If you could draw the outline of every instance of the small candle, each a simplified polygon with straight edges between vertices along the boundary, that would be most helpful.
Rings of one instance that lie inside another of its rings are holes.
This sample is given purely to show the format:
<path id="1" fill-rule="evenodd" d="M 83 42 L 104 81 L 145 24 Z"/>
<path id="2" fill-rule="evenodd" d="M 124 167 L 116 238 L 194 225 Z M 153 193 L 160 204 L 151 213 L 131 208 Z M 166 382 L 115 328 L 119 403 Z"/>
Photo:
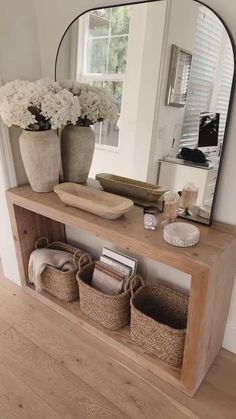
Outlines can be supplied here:
<path id="1" fill-rule="evenodd" d="M 158 216 L 159 212 L 158 208 L 154 206 L 149 206 L 151 207 L 145 207 L 144 210 L 144 227 L 145 229 L 154 230 L 157 228 L 158 220 Z"/>

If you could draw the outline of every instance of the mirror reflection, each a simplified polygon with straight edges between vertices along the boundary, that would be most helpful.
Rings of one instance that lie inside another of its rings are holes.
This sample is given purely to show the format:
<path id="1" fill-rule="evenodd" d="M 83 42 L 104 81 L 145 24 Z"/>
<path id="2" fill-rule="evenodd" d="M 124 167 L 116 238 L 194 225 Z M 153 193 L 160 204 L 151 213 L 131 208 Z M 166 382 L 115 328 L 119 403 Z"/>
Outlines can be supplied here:
<path id="1" fill-rule="evenodd" d="M 234 57 L 230 39 L 224 26 L 219 19 L 210 9 L 192 0 L 163 0 L 139 4 L 99 9 L 88 12 L 76 19 L 66 32 L 59 48 L 56 66 L 56 80 L 72 80 L 104 87 L 112 97 L 118 109 L 116 122 L 101 121 L 93 126 L 96 136 L 96 146 L 89 177 L 95 178 L 98 173 L 107 173 L 153 183 L 164 189 L 179 193 L 180 197 L 180 215 L 208 224 L 210 219 L 222 150 L 234 69 Z M 186 196 L 190 199 L 191 207 L 187 208 Z"/>

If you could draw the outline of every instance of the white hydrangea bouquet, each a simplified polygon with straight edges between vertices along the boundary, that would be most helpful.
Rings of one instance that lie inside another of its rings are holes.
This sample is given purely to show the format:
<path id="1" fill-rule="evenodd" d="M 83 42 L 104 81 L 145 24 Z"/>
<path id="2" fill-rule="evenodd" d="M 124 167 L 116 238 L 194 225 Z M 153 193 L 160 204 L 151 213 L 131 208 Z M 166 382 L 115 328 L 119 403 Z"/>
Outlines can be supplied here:
<path id="1" fill-rule="evenodd" d="M 97 122 L 101 122 L 105 119 L 108 121 L 115 121 L 117 117 L 118 110 L 111 97 L 104 88 L 94 86 L 89 84 L 76 82 L 77 81 L 68 80 L 60 83 L 63 88 L 68 89 L 74 96 L 78 98 L 80 104 L 81 112 L 77 119 L 76 126 L 82 126 L 87 127 L 93 125 Z"/>
<path id="2" fill-rule="evenodd" d="M 4 86 L 0 88 L 0 115 L 3 121 L 8 127 L 15 126 L 19 127 L 23 129 L 19 137 L 19 143 L 22 159 L 29 182 L 32 188 L 36 192 L 51 192 L 57 183 L 58 185 L 61 161 L 61 155 L 60 142 L 56 130 L 68 124 L 75 124 L 81 113 L 80 106 L 78 98 L 66 89 L 62 88 L 59 83 L 46 79 L 42 79 L 34 82 L 16 80 L 8 83 Z"/>
<path id="3" fill-rule="evenodd" d="M 60 128 L 68 123 L 75 124 L 81 114 L 80 105 L 78 98 L 67 90 L 62 88 L 59 83 L 46 79 L 42 79 L 35 82 L 16 80 L 8 83 L 4 86 L 0 88 L 0 115 L 3 121 L 8 127 L 13 126 L 17 126 L 26 130 L 37 131 L 42 131 Z"/>

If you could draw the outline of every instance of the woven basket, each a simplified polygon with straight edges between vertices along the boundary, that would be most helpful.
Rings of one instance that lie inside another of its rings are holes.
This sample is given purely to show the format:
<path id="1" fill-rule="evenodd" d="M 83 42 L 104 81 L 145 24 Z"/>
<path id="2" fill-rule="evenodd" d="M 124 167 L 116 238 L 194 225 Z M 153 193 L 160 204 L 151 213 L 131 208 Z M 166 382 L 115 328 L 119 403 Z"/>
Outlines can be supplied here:
<path id="1" fill-rule="evenodd" d="M 78 285 L 79 283 L 80 304 L 81 310 L 92 319 L 100 324 L 104 327 L 113 330 L 117 330 L 128 324 L 130 320 L 130 302 L 131 294 L 129 288 L 130 282 L 132 278 L 134 285 L 136 276 L 132 276 L 128 279 L 125 292 L 118 295 L 108 295 L 92 287 L 91 284 L 95 263 L 90 260 L 90 263 L 79 271 L 77 275 Z"/>
<path id="2" fill-rule="evenodd" d="M 42 289 L 53 295 L 59 299 L 68 302 L 76 300 L 79 296 L 79 291 L 78 284 L 76 279 L 76 275 L 80 266 L 81 255 L 85 255 L 85 251 L 80 250 L 74 247 L 59 241 L 57 242 L 49 243 L 47 238 L 42 237 L 36 241 L 35 248 L 37 249 L 42 247 L 52 249 L 65 251 L 73 255 L 75 267 L 73 270 L 65 272 L 61 271 L 61 270 L 49 265 L 45 268 L 41 276 Z"/>
<path id="3" fill-rule="evenodd" d="M 144 286 L 138 289 L 136 293 L 131 289 L 132 294 L 131 305 L 131 336 L 135 341 L 143 346 L 147 350 L 165 362 L 175 367 L 181 367 L 183 358 L 186 330 L 188 307 L 188 297 L 178 292 L 164 286 L 161 285 L 157 286 Z"/>

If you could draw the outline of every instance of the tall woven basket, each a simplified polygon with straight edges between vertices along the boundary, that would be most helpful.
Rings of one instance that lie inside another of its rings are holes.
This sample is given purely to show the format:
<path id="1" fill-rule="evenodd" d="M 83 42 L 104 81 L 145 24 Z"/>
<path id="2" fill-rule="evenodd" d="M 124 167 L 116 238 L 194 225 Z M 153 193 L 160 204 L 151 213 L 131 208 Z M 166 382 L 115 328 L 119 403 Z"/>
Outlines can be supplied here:
<path id="1" fill-rule="evenodd" d="M 131 335 L 132 339 L 142 346 L 148 351 L 159 358 L 163 361 L 175 367 L 181 367 L 182 363 L 185 343 L 188 308 L 188 297 L 176 291 L 161 285 L 157 286 L 144 286 L 139 288 L 137 292 L 132 291 L 131 308 Z"/>
<path id="2" fill-rule="evenodd" d="M 85 251 L 79 249 L 67 244 L 58 241 L 49 243 L 47 238 L 42 237 L 36 241 L 35 247 L 36 249 L 44 247 L 45 248 L 65 251 L 73 255 L 74 263 L 75 266 L 73 270 L 64 272 L 59 269 L 49 265 L 45 268 L 41 276 L 42 289 L 46 291 L 61 300 L 68 302 L 76 300 L 79 296 L 79 291 L 78 284 L 76 279 L 76 275 L 80 266 L 80 262 L 81 256 L 86 254 Z"/>
<path id="3" fill-rule="evenodd" d="M 135 277 L 130 277 L 127 282 L 125 291 L 118 295 L 108 295 L 92 287 L 91 284 L 95 263 L 90 260 L 89 264 L 78 271 L 77 278 L 79 286 L 80 302 L 81 310 L 92 319 L 100 324 L 104 327 L 113 330 L 117 330 L 127 325 L 130 321 L 130 303 L 131 293 L 129 289 L 130 280 Z"/>

